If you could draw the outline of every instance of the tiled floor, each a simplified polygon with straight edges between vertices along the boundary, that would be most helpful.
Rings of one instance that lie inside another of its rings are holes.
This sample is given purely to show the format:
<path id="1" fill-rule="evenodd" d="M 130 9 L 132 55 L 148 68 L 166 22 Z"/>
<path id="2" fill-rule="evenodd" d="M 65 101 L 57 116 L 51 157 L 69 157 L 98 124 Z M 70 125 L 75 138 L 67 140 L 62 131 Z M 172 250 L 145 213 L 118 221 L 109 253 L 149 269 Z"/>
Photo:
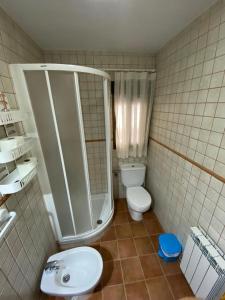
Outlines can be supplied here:
<path id="1" fill-rule="evenodd" d="M 101 253 L 104 261 L 104 269 L 102 279 L 94 293 L 79 297 L 80 300 L 166 300 L 179 299 L 183 297 L 192 296 L 192 293 L 186 281 L 181 273 L 178 263 L 164 263 L 157 255 L 157 235 L 162 232 L 161 226 L 153 212 L 149 212 L 145 213 L 143 222 L 133 222 L 130 217 L 127 208 L 125 199 L 116 200 L 116 210 L 113 223 L 109 228 L 100 241 L 92 245 L 95 248 Z"/>

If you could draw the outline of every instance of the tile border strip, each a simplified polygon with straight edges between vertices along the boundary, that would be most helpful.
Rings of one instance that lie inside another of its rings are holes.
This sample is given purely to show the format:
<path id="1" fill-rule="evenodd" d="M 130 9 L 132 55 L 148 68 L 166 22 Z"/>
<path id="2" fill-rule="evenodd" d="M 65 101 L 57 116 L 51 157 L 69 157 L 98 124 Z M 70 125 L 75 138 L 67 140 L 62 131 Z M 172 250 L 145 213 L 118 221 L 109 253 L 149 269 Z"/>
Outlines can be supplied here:
<path id="1" fill-rule="evenodd" d="M 171 152 L 177 155 L 183 159 L 187 161 L 200 169 L 205 172 L 212 176 L 218 180 L 225 184 L 225 178 L 222 176 L 221 176 L 213 171 L 203 166 L 195 161 L 191 159 L 179 152 L 171 148 L 163 143 L 162 143 L 154 138 L 150 137 L 150 141 L 152 141 L 165 148 Z"/>
<path id="2" fill-rule="evenodd" d="M 88 140 L 85 140 L 85 143 L 89 143 L 98 142 L 104 142 L 107 140 L 103 139 L 92 139 Z"/>

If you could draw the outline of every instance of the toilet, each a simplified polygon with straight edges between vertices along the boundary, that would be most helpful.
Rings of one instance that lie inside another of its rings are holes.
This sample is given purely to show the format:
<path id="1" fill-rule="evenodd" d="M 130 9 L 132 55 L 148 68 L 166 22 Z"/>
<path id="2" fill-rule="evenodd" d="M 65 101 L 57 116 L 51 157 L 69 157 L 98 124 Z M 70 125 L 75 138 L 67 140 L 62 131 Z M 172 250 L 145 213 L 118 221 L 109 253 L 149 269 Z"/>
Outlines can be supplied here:
<path id="1" fill-rule="evenodd" d="M 133 220 L 138 221 L 143 220 L 143 213 L 147 211 L 150 207 L 152 201 L 151 196 L 142 185 L 143 185 L 145 177 L 146 167 L 144 164 L 138 163 L 130 163 L 128 164 L 121 164 L 120 166 L 122 182 L 126 189 L 126 196 L 129 212 Z"/>

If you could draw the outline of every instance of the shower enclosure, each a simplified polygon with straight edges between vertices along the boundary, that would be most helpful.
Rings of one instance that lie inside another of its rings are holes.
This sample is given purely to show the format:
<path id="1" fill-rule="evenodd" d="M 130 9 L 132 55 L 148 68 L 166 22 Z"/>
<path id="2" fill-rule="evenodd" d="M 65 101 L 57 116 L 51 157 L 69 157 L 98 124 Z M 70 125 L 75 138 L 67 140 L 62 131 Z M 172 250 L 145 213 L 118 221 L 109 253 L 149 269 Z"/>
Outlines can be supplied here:
<path id="1" fill-rule="evenodd" d="M 18 98 L 19 108 L 24 114 L 24 127 L 27 135 L 36 139 L 36 146 L 33 150 L 38 159 L 38 174 L 46 205 L 57 240 L 61 242 L 76 241 L 93 237 L 102 231 L 110 221 L 113 215 L 113 202 L 111 182 L 111 149 L 110 116 L 109 75 L 102 71 L 87 67 L 57 64 L 13 64 L 10 68 Z"/>

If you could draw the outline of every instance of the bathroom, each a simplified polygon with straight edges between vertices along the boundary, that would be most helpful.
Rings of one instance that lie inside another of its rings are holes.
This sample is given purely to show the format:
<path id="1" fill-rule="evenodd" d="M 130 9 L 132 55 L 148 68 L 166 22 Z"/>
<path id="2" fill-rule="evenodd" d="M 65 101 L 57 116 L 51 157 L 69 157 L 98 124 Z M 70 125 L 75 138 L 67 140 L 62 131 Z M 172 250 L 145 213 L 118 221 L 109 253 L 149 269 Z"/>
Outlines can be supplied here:
<path id="1" fill-rule="evenodd" d="M 0 206 L 0 300 L 41 299 L 55 300 L 66 299 L 119 300 L 142 299 L 146 300 L 183 299 L 187 297 L 201 299 L 224 299 L 225 289 L 224 277 L 225 271 L 225 30 L 225 0 L 219 0 L 128 0 L 71 0 L 67 1 L 53 0 L 38 1 L 32 0 L 0 0 Z M 93 253 L 99 263 L 98 275 L 91 289 L 75 292 L 70 284 L 73 277 L 59 253 L 78 253 L 79 249 L 87 251 L 85 262 L 90 271 L 83 278 L 79 268 L 82 264 L 82 259 L 73 259 L 75 277 L 85 279 L 93 275 L 94 267 L 89 259 Z M 173 233 L 182 246 L 183 253 L 177 261 L 167 262 L 158 256 L 158 237 L 164 233 Z M 50 284 L 49 279 L 62 276 L 65 280 L 63 288 L 59 289 L 57 280 Z M 188 252 L 188 243 L 195 240 L 194 248 Z M 60 264 L 46 264 L 55 260 Z M 200 292 L 204 283 L 204 297 Z M 207 264 L 202 267 L 203 258 Z"/>

